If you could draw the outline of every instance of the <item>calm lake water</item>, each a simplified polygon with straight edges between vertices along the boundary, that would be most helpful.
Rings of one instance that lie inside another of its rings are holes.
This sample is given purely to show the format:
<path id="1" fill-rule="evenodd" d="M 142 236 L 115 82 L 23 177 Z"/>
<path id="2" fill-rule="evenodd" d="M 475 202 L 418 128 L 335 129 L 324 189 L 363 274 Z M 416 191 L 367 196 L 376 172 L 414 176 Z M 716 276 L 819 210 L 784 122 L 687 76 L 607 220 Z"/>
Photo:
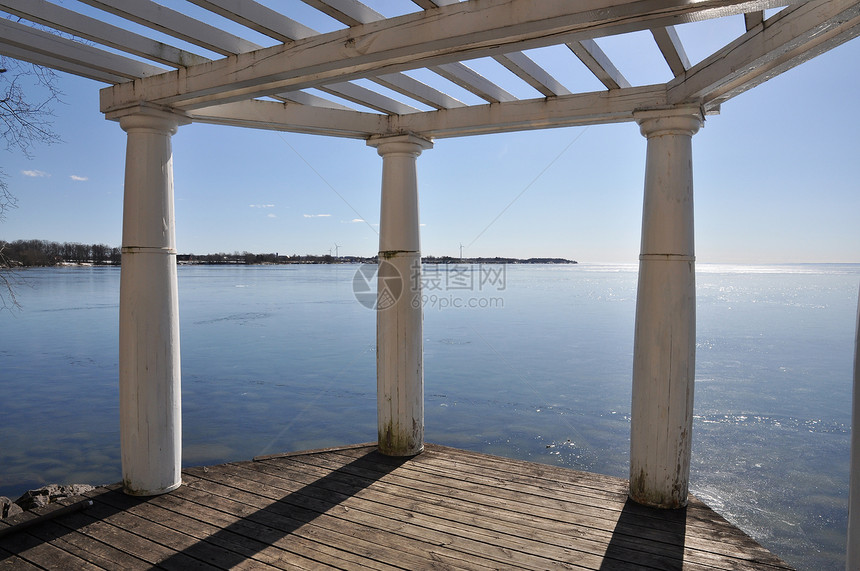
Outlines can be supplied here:
<path id="1" fill-rule="evenodd" d="M 698 264 L 698 338 L 692 492 L 793 565 L 808 570 L 844 569 L 847 515 L 853 345 L 860 265 L 733 266 Z M 472 266 L 470 274 L 425 268 L 425 360 L 426 440 L 442 444 L 627 478 L 633 331 L 637 266 L 581 264 L 574 266 Z M 357 265 L 179 267 L 185 465 L 200 465 L 243 459 L 262 454 L 369 441 L 376 439 L 375 384 L 375 314 L 355 300 L 353 286 Z M 49 482 L 111 483 L 120 480 L 117 341 L 119 270 L 110 267 L 21 270 L 20 311 L 0 313 L 0 495 L 13 496 Z"/>

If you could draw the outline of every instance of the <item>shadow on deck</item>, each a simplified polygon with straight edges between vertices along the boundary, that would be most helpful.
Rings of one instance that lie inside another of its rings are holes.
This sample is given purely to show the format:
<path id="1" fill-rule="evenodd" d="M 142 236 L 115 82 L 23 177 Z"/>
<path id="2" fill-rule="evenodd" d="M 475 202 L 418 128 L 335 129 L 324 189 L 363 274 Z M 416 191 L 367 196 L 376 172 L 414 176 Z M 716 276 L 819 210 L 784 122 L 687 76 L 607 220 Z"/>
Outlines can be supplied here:
<path id="1" fill-rule="evenodd" d="M 471 569 L 786 569 L 790 568 L 694 497 L 686 509 L 671 511 L 648 509 L 627 500 L 625 480 L 556 467 L 502 458 L 433 445 L 414 458 L 398 459 L 378 455 L 373 444 L 264 457 L 252 461 L 186 469 L 183 473 L 184 486 L 166 495 L 138 499 L 123 494 L 118 485 L 91 491 L 92 507 L 57 517 L 0 537 L 0 569 L 72 568 L 77 569 L 265 569 L 269 568 L 418 569 L 460 568 Z"/>

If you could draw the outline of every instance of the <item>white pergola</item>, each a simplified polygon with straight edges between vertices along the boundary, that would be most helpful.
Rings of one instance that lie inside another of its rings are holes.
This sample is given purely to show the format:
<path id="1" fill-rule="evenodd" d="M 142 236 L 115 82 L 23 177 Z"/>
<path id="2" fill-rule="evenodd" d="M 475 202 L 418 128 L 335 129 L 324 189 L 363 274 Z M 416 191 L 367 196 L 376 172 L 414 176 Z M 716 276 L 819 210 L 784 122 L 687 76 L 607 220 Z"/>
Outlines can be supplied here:
<path id="1" fill-rule="evenodd" d="M 123 475 L 126 492 L 141 495 L 164 493 L 180 486 L 181 444 L 179 330 L 174 228 L 171 137 L 181 125 L 198 122 L 361 139 L 377 149 L 383 160 L 379 256 L 381 280 L 398 275 L 408 287 L 389 308 L 377 312 L 377 355 L 379 450 L 388 455 L 414 455 L 424 449 L 422 314 L 420 304 L 411 303 L 421 280 L 410 279 L 420 266 L 416 159 L 438 139 L 532 129 L 636 121 L 647 141 L 641 250 L 635 328 L 630 473 L 630 498 L 650 506 L 677 507 L 686 504 L 690 466 L 695 346 L 695 299 L 691 143 L 706 114 L 718 113 L 721 103 L 860 34 L 860 0 L 401 0 L 401 15 L 388 18 L 357 0 L 303 0 L 307 7 L 329 17 L 333 30 L 321 34 L 298 21 L 297 1 L 213 0 L 172 1 L 172 8 L 149 0 L 82 0 L 62 4 L 39 0 L 0 0 L 0 54 L 107 83 L 100 93 L 100 110 L 128 133 L 124 203 L 120 316 L 120 384 Z M 632 86 L 596 41 L 643 30 L 651 34 L 673 78 L 663 83 Z M 692 66 L 674 26 L 718 18 L 735 18 L 738 37 Z M 550 46 L 563 46 L 605 86 L 600 91 L 572 92 L 524 51 Z M 860 438 L 853 431 L 848 568 L 860 569 Z M 519 99 L 469 66 L 470 60 L 492 58 L 541 95 Z M 444 91 L 446 85 L 474 97 L 469 104 Z M 855 378 L 854 427 L 860 414 Z"/>

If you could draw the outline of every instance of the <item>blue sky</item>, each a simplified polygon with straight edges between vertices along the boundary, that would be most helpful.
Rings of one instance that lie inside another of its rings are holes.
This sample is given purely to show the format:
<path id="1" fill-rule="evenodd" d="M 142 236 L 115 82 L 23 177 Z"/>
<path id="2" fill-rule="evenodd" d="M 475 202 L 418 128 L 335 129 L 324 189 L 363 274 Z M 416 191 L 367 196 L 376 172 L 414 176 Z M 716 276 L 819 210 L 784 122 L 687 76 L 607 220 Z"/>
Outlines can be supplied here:
<path id="1" fill-rule="evenodd" d="M 860 117 L 855 109 L 860 96 L 860 40 L 854 40 L 727 102 L 693 139 L 697 259 L 701 262 L 860 262 Z M 559 256 L 587 262 L 637 262 L 638 256 L 646 141 L 633 123 L 440 140 L 418 160 L 423 252 L 430 255 L 457 255 L 462 242 L 466 256 Z M 173 138 L 178 250 L 183 253 L 230 251 L 277 252 L 284 254 L 328 253 L 338 243 L 341 255 L 375 255 L 382 159 L 362 141 L 204 125 L 188 125 Z M 18 205 L 0 224 L 0 239 L 26 238 L 120 245 L 125 134 L 98 112 L 98 82 L 61 74 L 64 103 L 56 106 L 54 127 L 64 142 L 36 148 L 32 160 L 4 151 L 2 165 Z M 634 85 L 646 81 L 646 73 L 662 66 L 658 60 L 616 61 Z M 712 52 L 717 40 L 704 33 L 692 38 L 679 30 L 694 63 Z M 597 81 L 560 70 L 552 70 L 564 82 Z M 623 40 L 601 44 L 607 52 L 624 51 Z"/>

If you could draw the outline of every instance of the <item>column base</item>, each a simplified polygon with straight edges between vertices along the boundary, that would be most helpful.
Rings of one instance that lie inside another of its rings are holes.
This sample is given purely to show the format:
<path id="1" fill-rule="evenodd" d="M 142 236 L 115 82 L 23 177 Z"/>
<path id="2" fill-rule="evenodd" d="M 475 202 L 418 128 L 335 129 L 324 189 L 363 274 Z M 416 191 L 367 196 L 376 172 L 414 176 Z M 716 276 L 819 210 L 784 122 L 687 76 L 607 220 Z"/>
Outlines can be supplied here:
<path id="1" fill-rule="evenodd" d="M 424 445 L 422 444 L 417 450 L 408 452 L 403 452 L 398 449 L 388 449 L 387 447 L 379 446 L 377 448 L 380 454 L 391 457 L 402 458 L 409 458 L 417 456 L 424 452 Z"/>
<path id="2" fill-rule="evenodd" d="M 160 495 L 171 492 L 182 486 L 182 480 L 176 483 L 166 487 L 154 490 L 136 490 L 129 487 L 124 484 L 123 487 L 123 492 L 127 495 L 139 497 L 154 496 Z"/>

